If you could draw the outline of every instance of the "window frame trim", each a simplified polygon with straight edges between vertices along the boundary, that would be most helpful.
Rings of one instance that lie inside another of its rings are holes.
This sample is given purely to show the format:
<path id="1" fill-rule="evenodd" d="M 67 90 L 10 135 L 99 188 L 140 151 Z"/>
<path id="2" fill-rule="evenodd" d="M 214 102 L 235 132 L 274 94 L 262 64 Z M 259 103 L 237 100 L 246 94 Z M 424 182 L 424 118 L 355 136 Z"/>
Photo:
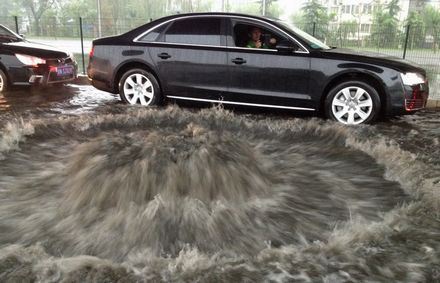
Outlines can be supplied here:
<path id="1" fill-rule="evenodd" d="M 228 22 L 227 28 L 229 32 L 232 32 L 232 34 L 227 33 L 226 36 L 228 42 L 227 42 L 229 45 L 229 36 L 231 36 L 232 41 L 235 46 L 234 33 L 234 29 L 235 25 L 240 24 L 246 25 L 250 25 L 254 24 L 250 21 L 245 20 L 236 18 L 237 17 L 231 17 Z M 290 41 L 294 44 L 298 43 L 296 40 L 292 42 L 292 38 L 290 36 L 286 37 L 285 34 L 281 34 L 279 33 L 281 32 L 272 30 L 272 27 L 267 27 L 267 25 L 262 24 L 258 23 L 258 27 L 261 28 L 268 30 L 269 32 L 277 34 L 279 36 L 283 36 L 286 40 Z M 252 50 L 257 51 L 267 51 L 278 52 L 278 50 L 274 48 L 270 48 L 266 49 L 259 48 L 259 49 L 243 47 L 233 46 L 228 45 L 228 47 L 236 49 Z M 305 49 L 303 50 L 298 50 L 291 53 L 305 54 L 309 54 L 304 51 Z M 298 45 L 299 48 L 303 48 L 302 45 Z"/>
<path id="2" fill-rule="evenodd" d="M 248 50 L 252 50 L 254 49 L 247 48 L 227 46 L 225 41 L 222 43 L 226 44 L 224 46 L 210 45 L 190 44 L 180 43 L 154 42 L 141 41 L 138 40 L 156 28 L 174 21 L 191 18 L 202 18 L 217 17 L 223 20 L 226 18 L 230 19 L 242 19 L 251 21 L 255 21 L 269 26 L 277 30 L 281 33 L 285 35 L 299 45 L 303 50 L 293 52 L 293 54 L 310 54 L 310 52 L 304 45 L 291 35 L 285 31 L 269 22 L 254 18 L 250 17 L 234 15 L 189 15 L 170 19 L 156 25 L 152 27 L 146 31 L 135 37 L 132 41 L 136 43 L 151 44 L 158 44 L 177 45 L 186 46 L 205 47 L 224 48 L 229 49 Z M 276 49 L 259 49 L 254 51 L 260 51 L 264 50 L 271 53 L 278 52 Z M 221 33 L 223 30 L 223 34 L 221 34 L 221 38 L 226 37 L 226 31 L 221 26 Z M 158 37 L 162 38 L 163 34 L 171 25 Z M 223 26 L 225 25 L 225 21 L 221 21 Z"/>
<path id="3" fill-rule="evenodd" d="M 157 40 L 149 43 L 153 43 L 157 42 L 160 43 L 176 45 L 193 46 L 201 46 L 206 47 L 204 46 L 213 47 L 222 47 L 226 45 L 225 38 L 224 40 L 225 28 L 225 22 L 223 17 L 217 16 L 217 17 L 220 22 L 220 45 L 197 44 L 189 43 L 170 42 L 166 42 L 164 39 L 166 34 L 173 26 L 176 22 L 181 20 L 185 20 L 188 18 L 181 17 L 183 18 L 178 18 L 168 22 L 168 26 L 162 32 L 159 36 Z M 158 27 L 162 26 L 163 25 L 158 25 Z M 144 42 L 146 41 L 142 41 L 140 42 Z M 160 40 L 162 41 L 157 41 Z"/>

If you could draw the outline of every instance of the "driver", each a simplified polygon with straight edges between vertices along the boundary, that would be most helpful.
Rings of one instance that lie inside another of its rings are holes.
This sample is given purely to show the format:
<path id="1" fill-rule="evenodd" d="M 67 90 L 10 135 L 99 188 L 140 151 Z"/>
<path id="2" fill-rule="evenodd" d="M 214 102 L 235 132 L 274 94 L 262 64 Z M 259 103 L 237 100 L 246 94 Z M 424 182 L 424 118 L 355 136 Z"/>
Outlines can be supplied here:
<path id="1" fill-rule="evenodd" d="M 250 30 L 249 35 L 250 39 L 247 44 L 246 47 L 249 48 L 256 48 L 269 49 L 270 47 L 261 41 L 261 37 L 262 33 L 261 29 L 257 27 L 252 27 Z M 269 43 L 273 45 L 276 44 L 276 40 L 275 38 L 271 38 Z"/>

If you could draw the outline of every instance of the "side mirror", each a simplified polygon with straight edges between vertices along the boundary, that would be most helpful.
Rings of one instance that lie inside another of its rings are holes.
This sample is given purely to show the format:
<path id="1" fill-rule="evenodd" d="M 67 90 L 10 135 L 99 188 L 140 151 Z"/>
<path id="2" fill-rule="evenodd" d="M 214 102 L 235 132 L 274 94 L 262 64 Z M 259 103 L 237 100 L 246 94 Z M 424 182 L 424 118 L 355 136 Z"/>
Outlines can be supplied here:
<path id="1" fill-rule="evenodd" d="M 275 48 L 280 52 L 287 53 L 291 53 L 297 50 L 297 47 L 292 43 L 288 41 L 281 41 L 281 42 L 277 44 Z"/>

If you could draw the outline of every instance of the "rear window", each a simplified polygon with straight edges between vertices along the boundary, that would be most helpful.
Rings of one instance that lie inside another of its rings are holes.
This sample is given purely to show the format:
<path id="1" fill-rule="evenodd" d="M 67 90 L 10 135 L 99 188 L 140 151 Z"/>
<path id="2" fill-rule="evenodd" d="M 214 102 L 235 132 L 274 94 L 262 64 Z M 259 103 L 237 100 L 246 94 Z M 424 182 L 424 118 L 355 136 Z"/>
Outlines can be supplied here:
<path id="1" fill-rule="evenodd" d="M 157 41 L 162 32 L 165 30 L 168 25 L 166 24 L 160 25 L 162 26 L 157 27 L 139 39 L 139 41 L 148 42 L 152 42 Z"/>
<path id="2" fill-rule="evenodd" d="M 164 42 L 187 44 L 221 46 L 221 19 L 217 18 L 194 18 L 192 19 L 176 20 L 166 32 L 164 38 Z"/>

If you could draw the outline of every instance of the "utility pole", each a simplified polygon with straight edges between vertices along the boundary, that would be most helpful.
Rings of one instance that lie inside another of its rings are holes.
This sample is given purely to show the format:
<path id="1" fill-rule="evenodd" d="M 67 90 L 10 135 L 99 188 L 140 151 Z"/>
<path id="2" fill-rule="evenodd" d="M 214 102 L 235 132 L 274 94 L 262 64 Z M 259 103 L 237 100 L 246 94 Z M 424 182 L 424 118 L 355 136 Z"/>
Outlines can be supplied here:
<path id="1" fill-rule="evenodd" d="M 102 31 L 101 14 L 101 0 L 97 0 L 97 4 L 98 20 L 98 37 L 102 37 Z"/>

